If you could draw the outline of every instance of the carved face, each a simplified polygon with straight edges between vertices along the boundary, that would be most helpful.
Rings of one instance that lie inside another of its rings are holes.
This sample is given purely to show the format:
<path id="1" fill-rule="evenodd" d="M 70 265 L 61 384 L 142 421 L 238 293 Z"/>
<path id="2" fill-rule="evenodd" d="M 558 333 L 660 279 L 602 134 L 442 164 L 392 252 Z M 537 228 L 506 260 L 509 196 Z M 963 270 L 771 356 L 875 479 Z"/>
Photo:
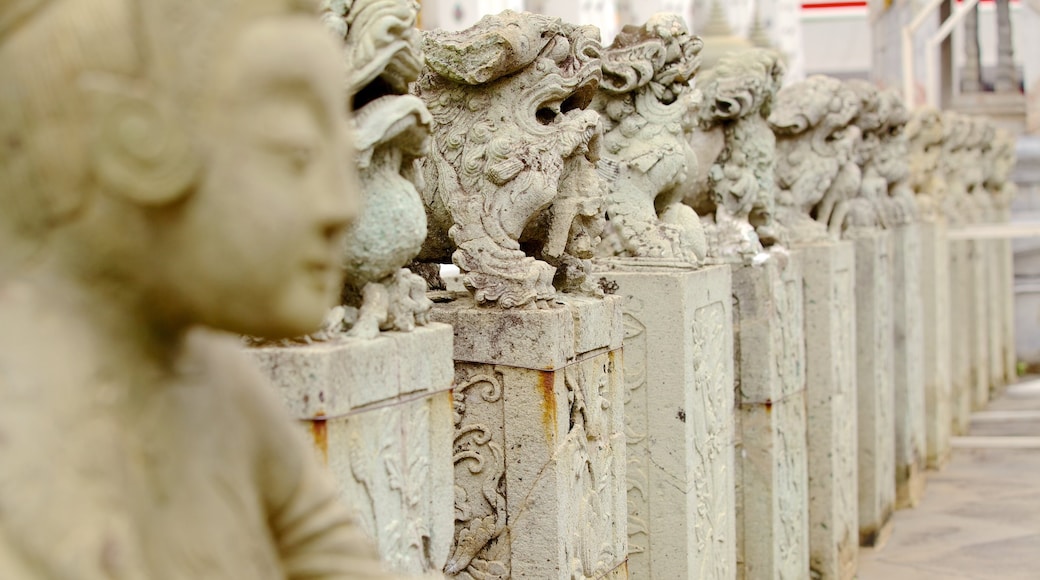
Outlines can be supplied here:
<path id="1" fill-rule="evenodd" d="M 337 267 L 341 232 L 356 211 L 357 192 L 348 135 L 338 46 L 315 18 L 300 16 L 261 19 L 245 26 L 230 48 L 225 67 L 215 67 L 215 78 L 197 132 L 204 168 L 196 189 L 178 211 L 178 222 L 156 234 L 162 247 L 163 299 L 192 321 L 235 332 L 272 337 L 297 336 L 315 329 L 338 293 L 341 275 Z"/>

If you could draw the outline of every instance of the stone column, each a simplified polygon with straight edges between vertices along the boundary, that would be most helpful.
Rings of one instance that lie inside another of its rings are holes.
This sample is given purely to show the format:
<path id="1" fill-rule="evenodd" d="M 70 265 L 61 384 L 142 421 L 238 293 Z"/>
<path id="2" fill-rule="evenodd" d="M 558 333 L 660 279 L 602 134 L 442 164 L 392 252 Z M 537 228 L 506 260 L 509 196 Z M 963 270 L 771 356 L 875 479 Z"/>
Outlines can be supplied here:
<path id="1" fill-rule="evenodd" d="M 989 310 L 988 305 L 991 300 L 987 278 L 987 263 L 990 259 L 989 242 L 985 240 L 969 240 L 968 274 L 971 287 L 971 300 L 968 311 L 970 319 L 969 335 L 971 339 L 970 347 L 971 367 L 971 391 L 970 400 L 971 410 L 983 409 L 989 402 L 990 381 L 989 368 L 989 324 L 988 320 Z"/>
<path id="2" fill-rule="evenodd" d="M 951 404 L 951 360 L 950 351 L 952 341 L 950 299 L 950 259 L 944 219 L 937 219 L 920 223 L 921 233 L 921 276 L 924 382 L 926 415 L 927 467 L 931 469 L 941 469 L 949 459 L 952 413 Z"/>
<path id="3" fill-rule="evenodd" d="M 452 329 L 444 324 L 431 324 L 409 333 L 386 332 L 373 339 L 344 338 L 332 342 L 283 347 L 263 347 L 249 350 L 267 376 L 272 379 L 293 416 L 302 422 L 312 438 L 316 452 L 334 476 L 344 501 L 357 510 L 363 527 L 375 541 L 383 561 L 398 572 L 415 575 L 440 573 L 448 558 L 454 534 L 454 494 L 452 460 Z"/>
<path id="4" fill-rule="evenodd" d="M 625 483 L 624 383 L 621 353 L 623 322 L 620 298 L 595 299 L 559 294 L 552 308 L 502 309 L 479 307 L 468 293 L 441 296 L 431 316 L 454 327 L 455 387 L 454 394 L 455 542 L 445 570 L 448 576 L 474 577 L 489 576 L 539 579 L 626 578 L 627 514 Z"/>
<path id="5" fill-rule="evenodd" d="M 807 426 L 804 359 L 805 355 L 802 278 L 800 258 L 777 252 L 759 265 L 733 264 L 733 283 L 736 389 L 737 525 L 737 577 L 748 580 L 761 579 L 804 578 L 809 576 L 808 522 Z"/>
<path id="6" fill-rule="evenodd" d="M 976 4 L 963 20 L 964 35 L 965 62 L 961 70 L 961 90 L 965 93 L 974 93 L 982 90 L 980 55 L 980 51 L 978 35 L 978 7 Z"/>
<path id="7" fill-rule="evenodd" d="M 951 350 L 953 434 L 958 435 L 966 434 L 969 426 L 972 396 L 972 376 L 971 367 L 972 361 L 971 308 L 973 289 L 970 264 L 970 242 L 966 240 L 954 240 L 949 243 L 950 259 L 951 308 L 950 312 L 952 344 Z"/>
<path id="8" fill-rule="evenodd" d="M 794 250 L 802 265 L 804 285 L 806 396 L 807 400 L 810 569 L 813 577 L 822 580 L 850 580 L 855 577 L 858 563 L 858 522 L 856 400 L 855 256 L 853 243 L 830 241 L 798 246 Z"/>
<path id="9" fill-rule="evenodd" d="M 892 241 L 890 232 L 875 229 L 853 231 L 847 238 L 855 243 L 856 286 L 857 402 L 859 495 L 859 537 L 861 546 L 875 546 L 884 542 L 890 530 L 890 521 L 895 501 L 895 435 L 893 373 L 893 346 L 891 266 Z"/>
<path id="10" fill-rule="evenodd" d="M 998 46 L 997 63 L 997 70 L 994 87 L 995 92 L 1017 92 L 1019 87 L 1018 76 L 1014 62 L 1009 0 L 995 0 L 997 19 L 997 42 Z"/>
<path id="11" fill-rule="evenodd" d="M 894 335 L 893 355 L 896 452 L 896 495 L 897 507 L 902 509 L 916 505 L 923 495 L 925 479 L 925 459 L 927 451 L 925 424 L 925 404 L 923 315 L 920 226 L 916 223 L 910 223 L 892 228 L 892 319 Z"/>
<path id="12" fill-rule="evenodd" d="M 725 580 L 735 575 L 734 459 L 733 450 L 733 321 L 730 268 L 721 265 L 697 270 L 668 261 L 645 258 L 614 258 L 601 261 L 600 285 L 623 300 L 625 327 L 625 420 L 627 436 L 629 571 L 634 578 Z"/>

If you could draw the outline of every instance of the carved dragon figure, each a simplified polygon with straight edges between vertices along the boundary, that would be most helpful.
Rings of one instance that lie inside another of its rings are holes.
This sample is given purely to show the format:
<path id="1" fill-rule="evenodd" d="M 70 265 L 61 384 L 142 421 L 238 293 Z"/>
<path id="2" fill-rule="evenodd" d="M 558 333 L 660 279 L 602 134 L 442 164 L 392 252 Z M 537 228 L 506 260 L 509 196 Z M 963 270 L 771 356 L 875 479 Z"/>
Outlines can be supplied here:
<path id="1" fill-rule="evenodd" d="M 419 259 L 444 263 L 450 257 L 463 273 L 463 282 L 479 303 L 513 307 L 547 306 L 555 294 L 554 282 L 564 290 L 595 291 L 587 273 L 592 253 L 603 227 L 603 193 L 607 187 L 595 170 L 601 131 L 599 114 L 588 109 L 601 79 L 598 33 L 594 27 L 572 25 L 545 16 L 509 11 L 487 17 L 463 32 L 432 31 L 423 38 L 427 65 L 414 89 L 433 114 L 435 145 L 422 166 L 427 186 L 424 195 L 431 230 Z"/>
<path id="2" fill-rule="evenodd" d="M 352 336 L 374 337 L 382 330 L 410 330 L 425 323 L 432 304 L 426 297 L 426 281 L 404 268 L 418 253 L 426 236 L 426 218 L 422 201 L 416 189 L 417 179 L 412 162 L 426 153 L 431 116 L 420 99 L 408 94 L 408 84 L 416 79 L 421 68 L 418 31 L 415 27 L 419 4 L 414 0 L 324 0 L 322 18 L 332 31 L 344 39 L 344 72 L 353 104 L 359 170 L 363 199 L 361 214 L 346 236 L 342 264 L 349 274 L 343 292 L 344 307 L 334 310 L 326 324 L 325 336 L 348 327 Z"/>
<path id="3" fill-rule="evenodd" d="M 855 161 L 855 153 L 860 136 L 859 129 L 851 124 L 858 111 L 856 95 L 842 82 L 831 77 L 816 75 L 779 91 L 768 121 L 777 136 L 776 178 L 778 189 L 778 219 L 793 241 L 806 242 L 840 236 L 842 210 L 858 189 L 861 171 Z"/>
<path id="4" fill-rule="evenodd" d="M 938 110 L 930 107 L 925 107 L 915 110 L 906 126 L 905 131 L 909 146 L 909 159 L 910 179 L 909 184 L 916 198 L 919 213 L 927 219 L 934 220 L 941 214 L 941 202 L 945 194 L 946 185 L 943 173 L 940 169 L 940 158 L 942 150 L 944 130 L 942 117 Z"/>
<path id="5" fill-rule="evenodd" d="M 642 257 L 676 258 L 694 264 L 705 258 L 707 248 L 699 218 L 690 207 L 682 203 L 686 181 L 697 174 L 697 158 L 689 143 L 689 113 L 696 93 L 689 83 L 700 66 L 699 53 L 703 45 L 699 38 L 691 35 L 681 17 L 673 14 L 656 14 L 642 26 L 626 25 L 603 55 L 603 81 L 593 107 L 602 113 L 605 122 L 602 167 L 615 176 L 607 202 L 610 235 L 600 250 L 600 254 Z"/>
<path id="6" fill-rule="evenodd" d="M 785 70 L 781 56 L 773 50 L 754 49 L 721 57 L 716 67 L 699 75 L 696 84 L 703 96 L 694 113 L 700 130 L 694 134 L 693 143 L 704 177 L 685 199 L 701 216 L 706 216 L 717 242 L 709 250 L 722 259 L 744 259 L 761 251 L 763 245 L 780 241 L 774 222 L 775 188 L 775 137 L 766 120 L 770 113 L 773 99 L 780 86 Z"/>
<path id="7" fill-rule="evenodd" d="M 856 161 L 861 171 L 861 175 L 858 190 L 849 202 L 839 220 L 844 230 L 862 228 L 866 229 L 880 227 L 884 222 L 884 213 L 890 210 L 886 202 L 888 186 L 887 181 L 875 164 L 875 155 L 881 147 L 880 133 L 884 123 L 886 113 L 879 89 L 872 83 L 859 78 L 845 82 L 857 96 L 859 108 L 853 123 L 860 130 L 861 138 L 857 143 L 856 154 Z"/>

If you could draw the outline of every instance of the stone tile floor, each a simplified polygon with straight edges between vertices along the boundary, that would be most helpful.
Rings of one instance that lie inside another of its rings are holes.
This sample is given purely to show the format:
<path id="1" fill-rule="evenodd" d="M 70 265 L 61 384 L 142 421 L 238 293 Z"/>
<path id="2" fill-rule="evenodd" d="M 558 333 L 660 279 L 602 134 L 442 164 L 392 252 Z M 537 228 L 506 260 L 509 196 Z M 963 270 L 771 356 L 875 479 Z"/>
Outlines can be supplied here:
<path id="1" fill-rule="evenodd" d="M 1011 387 L 984 410 L 974 414 L 969 436 L 955 438 L 952 458 L 944 470 L 930 473 L 924 498 L 916 508 L 895 514 L 892 537 L 880 550 L 864 549 L 861 553 L 858 580 L 1040 580 L 1040 377 L 1029 377 Z"/>

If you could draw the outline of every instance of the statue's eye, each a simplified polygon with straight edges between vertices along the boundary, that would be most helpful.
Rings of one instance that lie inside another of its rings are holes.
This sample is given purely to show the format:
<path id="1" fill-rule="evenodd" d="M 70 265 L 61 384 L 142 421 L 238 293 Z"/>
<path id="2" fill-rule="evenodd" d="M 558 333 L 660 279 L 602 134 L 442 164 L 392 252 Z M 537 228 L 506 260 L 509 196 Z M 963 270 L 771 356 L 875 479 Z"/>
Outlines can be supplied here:
<path id="1" fill-rule="evenodd" d="M 536 112 L 536 117 L 539 123 L 547 126 L 553 124 L 559 112 L 553 108 L 547 107 L 541 107 Z"/>

